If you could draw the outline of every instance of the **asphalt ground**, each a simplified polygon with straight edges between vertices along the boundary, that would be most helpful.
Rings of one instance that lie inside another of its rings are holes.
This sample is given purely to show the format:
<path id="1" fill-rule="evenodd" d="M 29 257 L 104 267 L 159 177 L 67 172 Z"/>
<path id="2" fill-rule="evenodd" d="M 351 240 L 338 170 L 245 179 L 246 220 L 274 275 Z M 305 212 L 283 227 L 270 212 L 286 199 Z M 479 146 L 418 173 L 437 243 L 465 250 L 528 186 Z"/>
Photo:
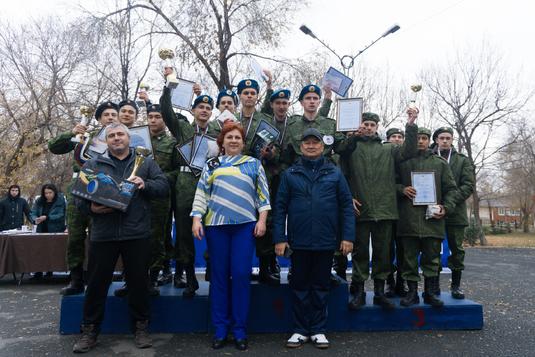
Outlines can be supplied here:
<path id="1" fill-rule="evenodd" d="M 249 336 L 249 350 L 241 353 L 230 346 L 216 352 L 210 348 L 211 336 L 207 334 L 153 334 L 154 347 L 146 350 L 136 350 L 131 335 L 100 335 L 97 347 L 87 356 L 236 356 L 244 354 L 251 356 L 306 356 L 310 354 L 331 356 L 535 356 L 535 249 L 477 248 L 469 248 L 466 257 L 466 270 L 463 276 L 463 287 L 467 297 L 484 305 L 484 329 L 477 331 L 438 331 L 350 333 L 332 333 L 327 335 L 331 342 L 329 350 L 319 351 L 309 344 L 297 350 L 288 350 L 283 346 L 289 335 L 275 334 L 257 334 Z M 46 282 L 32 282 L 25 279 L 21 286 L 16 286 L 9 275 L 0 280 L 0 356 L 72 356 L 72 346 L 77 339 L 75 335 L 61 336 L 58 331 L 60 296 L 58 292 L 65 284 L 65 277 Z M 442 274 L 441 287 L 444 292 L 448 290 L 450 276 Z M 366 290 L 372 290 L 369 284 Z M 177 324 L 181 319 L 177 315 Z"/>

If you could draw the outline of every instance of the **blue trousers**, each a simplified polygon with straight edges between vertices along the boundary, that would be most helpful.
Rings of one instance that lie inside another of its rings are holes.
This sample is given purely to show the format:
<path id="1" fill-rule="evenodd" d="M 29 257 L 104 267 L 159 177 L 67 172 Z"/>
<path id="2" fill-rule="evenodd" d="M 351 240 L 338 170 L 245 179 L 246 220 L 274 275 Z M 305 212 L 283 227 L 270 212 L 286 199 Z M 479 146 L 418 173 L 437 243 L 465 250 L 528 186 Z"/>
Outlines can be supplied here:
<path id="1" fill-rule="evenodd" d="M 210 296 L 212 322 L 215 328 L 215 338 L 226 338 L 230 329 L 236 339 L 246 339 L 246 326 L 250 302 L 250 280 L 255 242 L 253 233 L 256 222 L 243 223 L 245 224 L 214 226 L 207 226 L 205 230 L 211 265 Z"/>

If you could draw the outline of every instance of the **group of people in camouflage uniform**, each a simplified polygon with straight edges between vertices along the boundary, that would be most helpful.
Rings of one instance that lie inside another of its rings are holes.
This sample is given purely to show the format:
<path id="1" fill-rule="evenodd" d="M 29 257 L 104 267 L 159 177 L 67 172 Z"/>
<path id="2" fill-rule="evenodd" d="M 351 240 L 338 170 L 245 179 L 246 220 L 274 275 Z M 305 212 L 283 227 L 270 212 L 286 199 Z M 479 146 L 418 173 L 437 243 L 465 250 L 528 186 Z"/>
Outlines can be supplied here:
<path id="1" fill-rule="evenodd" d="M 447 237 L 451 253 L 448 264 L 452 272 L 451 292 L 454 298 L 465 298 L 460 286 L 464 257 L 463 247 L 464 229 L 468 224 L 465 201 L 471 195 L 474 185 L 474 170 L 468 159 L 452 147 L 453 129 L 441 127 L 432 134 L 430 130 L 416 127 L 417 108 L 408 108 L 408 121 L 404 131 L 396 128 L 389 129 L 385 143 L 377 133 L 380 117 L 372 112 L 363 113 L 360 128 L 355 132 L 345 133 L 337 132 L 335 120 L 328 117 L 331 105 L 331 89 L 311 84 L 303 87 L 298 97 L 304 114 L 288 115 L 292 96 L 288 89 L 273 90 L 271 76 L 268 72 L 266 97 L 259 112 L 258 107 L 260 86 L 253 78 L 240 81 L 236 91 L 224 88 L 215 100 L 195 87 L 196 97 L 191 109 L 193 123 L 183 115 L 173 110 L 170 88 L 164 88 L 159 104 L 153 104 L 145 98 L 154 159 L 168 178 L 170 196 L 151 200 L 152 260 L 150 271 L 150 293 L 158 295 L 156 286 L 172 282 L 178 288 L 183 288 L 183 297 L 193 297 L 199 286 L 194 269 L 195 249 L 191 230 L 192 222 L 190 214 L 198 178 L 177 149 L 200 133 L 216 138 L 222 127 L 218 120 L 210 120 L 214 107 L 220 112 L 227 110 L 234 114 L 245 130 L 245 154 L 252 156 L 251 145 L 260 121 L 267 121 L 282 133 L 277 141 L 262 149 L 260 157 L 268 178 L 271 197 L 275 198 L 281 173 L 301 156 L 300 143 L 304 130 L 316 128 L 323 135 L 324 155 L 341 168 L 351 189 L 356 222 L 356 237 L 353 251 L 349 309 L 357 310 L 366 303 L 364 283 L 370 276 L 370 240 L 372 245 L 371 276 L 374 286 L 373 303 L 387 309 L 395 307 L 389 297 L 402 296 L 401 304 L 407 307 L 418 302 L 418 260 L 420 255 L 425 284 L 424 302 L 437 307 L 441 306 L 439 282 L 441 241 Z M 72 282 L 61 291 L 64 296 L 84 292 L 83 269 L 86 232 L 91 229 L 89 218 L 76 209 L 73 198 L 69 196 L 67 210 L 69 239 L 67 257 Z M 411 171 L 435 172 L 439 212 L 426 219 L 425 206 L 414 206 L 411 201 L 416 193 L 411 184 Z M 275 285 L 280 284 L 280 271 L 275 254 L 268 220 L 267 235 L 256 241 L 256 253 L 259 259 L 259 282 Z M 117 104 L 110 102 L 102 103 L 95 112 L 95 118 L 103 128 L 116 120 L 131 128 L 139 112 L 135 101 L 125 100 Z M 78 145 L 70 139 L 89 130 L 79 123 L 73 129 L 49 141 L 49 150 L 55 154 L 77 153 Z M 346 279 L 347 257 L 335 253 L 333 267 L 338 278 Z M 176 237 L 174 247 L 171 243 L 172 217 L 175 221 Z M 73 181 L 80 168 L 80 161 L 73 160 Z M 171 273 L 170 262 L 174 257 L 176 264 L 174 279 Z M 125 297 L 129 292 L 125 285 L 116 295 Z M 205 252 L 207 260 L 207 276 L 209 280 L 209 258 Z"/>

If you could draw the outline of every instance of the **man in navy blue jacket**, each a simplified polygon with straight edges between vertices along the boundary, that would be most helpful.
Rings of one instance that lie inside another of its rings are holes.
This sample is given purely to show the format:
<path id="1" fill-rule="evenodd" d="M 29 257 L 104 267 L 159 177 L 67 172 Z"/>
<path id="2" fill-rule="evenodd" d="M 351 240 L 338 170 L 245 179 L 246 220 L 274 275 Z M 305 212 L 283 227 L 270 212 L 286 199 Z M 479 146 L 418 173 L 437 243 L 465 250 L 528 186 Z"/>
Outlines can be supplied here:
<path id="1" fill-rule="evenodd" d="M 331 267 L 334 251 L 338 248 L 345 256 L 352 251 L 355 231 L 355 224 L 351 194 L 347 183 L 339 168 L 323 156 L 324 138 L 316 128 L 309 128 L 303 132 L 300 148 L 303 155 L 297 162 L 283 173 L 276 200 L 273 222 L 275 251 L 279 256 L 291 253 L 292 269 L 292 278 L 290 284 L 292 290 L 293 302 L 294 333 L 287 342 L 287 348 L 298 348 L 310 339 L 317 348 L 327 348 L 330 344 L 325 336 L 327 317 L 327 299 L 329 291 Z M 287 220 L 287 238 L 285 234 Z"/>

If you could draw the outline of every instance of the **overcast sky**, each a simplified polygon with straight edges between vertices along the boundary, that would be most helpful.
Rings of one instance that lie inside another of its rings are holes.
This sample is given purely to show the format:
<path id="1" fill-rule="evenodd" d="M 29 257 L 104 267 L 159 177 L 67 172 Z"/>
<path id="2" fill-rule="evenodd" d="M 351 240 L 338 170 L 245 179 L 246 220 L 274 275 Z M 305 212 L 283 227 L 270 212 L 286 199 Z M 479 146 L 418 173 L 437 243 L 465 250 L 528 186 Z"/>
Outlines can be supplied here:
<path id="1" fill-rule="evenodd" d="M 504 58 L 512 72 L 522 70 L 527 83 L 535 83 L 535 47 L 533 43 L 535 36 L 535 26 L 530 25 L 535 13 L 530 1 L 517 0 L 501 1 L 467 0 L 443 0 L 439 1 L 419 0 L 376 0 L 372 1 L 332 0 L 325 1 L 311 0 L 310 6 L 297 13 L 294 26 L 284 40 L 285 46 L 280 53 L 289 58 L 306 55 L 321 47 L 319 43 L 298 30 L 301 24 L 307 24 L 318 37 L 325 41 L 340 55 L 353 55 L 370 43 L 396 22 L 402 27 L 399 31 L 381 40 L 359 57 L 367 63 L 379 66 L 388 65 L 392 71 L 409 82 L 413 80 L 420 69 L 431 63 L 436 63 L 453 56 L 457 50 L 478 46 L 485 41 L 495 48 Z M 31 17 L 52 14 L 68 17 L 73 15 L 72 6 L 79 3 L 87 7 L 107 0 L 20 0 L 16 1 L 3 1 L 0 18 L 15 22 L 23 22 Z M 338 60 L 333 56 L 331 65 L 338 66 Z"/>

